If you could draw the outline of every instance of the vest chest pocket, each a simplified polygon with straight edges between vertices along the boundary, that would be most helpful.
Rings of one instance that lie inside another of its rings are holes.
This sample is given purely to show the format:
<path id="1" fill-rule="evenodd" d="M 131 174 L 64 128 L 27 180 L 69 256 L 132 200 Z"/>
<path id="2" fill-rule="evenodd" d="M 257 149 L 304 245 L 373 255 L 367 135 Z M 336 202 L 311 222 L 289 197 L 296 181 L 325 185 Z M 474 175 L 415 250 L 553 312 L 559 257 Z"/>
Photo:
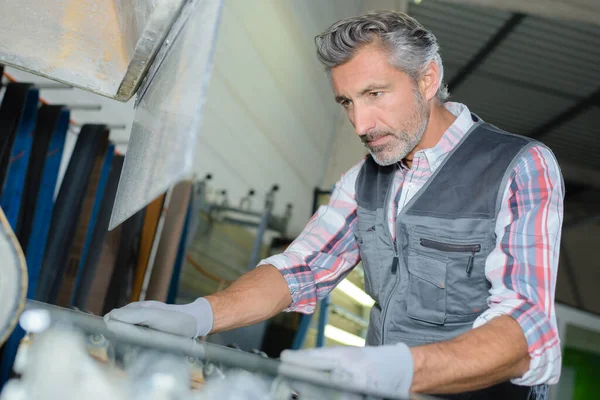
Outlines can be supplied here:
<path id="1" fill-rule="evenodd" d="M 407 316 L 413 319 L 441 325 L 444 324 L 446 317 L 446 284 L 445 284 L 447 264 L 447 260 L 442 257 L 432 257 L 417 253 L 411 253 L 408 258 L 408 263 L 409 281 L 406 301 L 407 311 Z"/>
<path id="2" fill-rule="evenodd" d="M 487 306 L 486 301 L 488 294 L 488 290 L 484 267 L 485 257 L 482 253 L 482 240 L 470 239 L 462 243 L 450 243 L 424 238 L 419 238 L 419 246 L 428 252 L 432 251 L 444 256 L 447 260 L 447 265 L 445 277 L 446 291 L 446 322 L 459 322 L 473 319 L 475 315 L 481 313 Z"/>
<path id="3" fill-rule="evenodd" d="M 440 242 L 428 239 L 422 238 L 420 240 L 420 244 L 422 247 L 429 248 L 444 252 L 453 253 L 471 253 L 466 264 L 465 271 L 465 276 L 471 276 L 474 264 L 474 259 L 475 255 L 481 251 L 481 244 L 456 244 Z"/>

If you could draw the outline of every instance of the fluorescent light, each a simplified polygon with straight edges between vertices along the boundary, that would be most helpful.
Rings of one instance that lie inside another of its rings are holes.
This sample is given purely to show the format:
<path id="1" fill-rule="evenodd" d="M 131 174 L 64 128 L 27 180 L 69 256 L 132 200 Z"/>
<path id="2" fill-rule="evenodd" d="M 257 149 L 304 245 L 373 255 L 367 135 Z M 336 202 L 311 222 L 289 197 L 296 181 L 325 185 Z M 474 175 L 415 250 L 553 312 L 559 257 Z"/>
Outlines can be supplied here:
<path id="1" fill-rule="evenodd" d="M 347 279 L 344 279 L 336 288 L 340 290 L 347 295 L 355 300 L 362 305 L 367 307 L 371 307 L 374 305 L 375 301 L 366 293 Z"/>
<path id="2" fill-rule="evenodd" d="M 324 333 L 327 338 L 331 339 L 340 343 L 352 346 L 363 347 L 365 346 L 365 339 L 340 329 L 328 324 L 325 327 L 325 331 Z"/>

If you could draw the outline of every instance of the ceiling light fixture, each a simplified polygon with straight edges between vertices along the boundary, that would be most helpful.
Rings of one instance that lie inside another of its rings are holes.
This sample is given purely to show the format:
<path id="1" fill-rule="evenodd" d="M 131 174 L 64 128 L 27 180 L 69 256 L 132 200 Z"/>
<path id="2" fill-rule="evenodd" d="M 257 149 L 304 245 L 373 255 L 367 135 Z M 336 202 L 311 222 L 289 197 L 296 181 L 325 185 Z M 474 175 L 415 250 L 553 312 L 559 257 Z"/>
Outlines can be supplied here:
<path id="1" fill-rule="evenodd" d="M 365 347 L 365 339 L 350 333 L 338 328 L 331 325 L 326 325 L 324 333 L 326 337 L 339 343 L 351 346 L 361 347 Z"/>
<path id="2" fill-rule="evenodd" d="M 366 307 L 372 307 L 375 302 L 370 296 L 357 286 L 351 282 L 347 279 L 345 279 L 335 288 L 338 289 L 362 305 Z"/>

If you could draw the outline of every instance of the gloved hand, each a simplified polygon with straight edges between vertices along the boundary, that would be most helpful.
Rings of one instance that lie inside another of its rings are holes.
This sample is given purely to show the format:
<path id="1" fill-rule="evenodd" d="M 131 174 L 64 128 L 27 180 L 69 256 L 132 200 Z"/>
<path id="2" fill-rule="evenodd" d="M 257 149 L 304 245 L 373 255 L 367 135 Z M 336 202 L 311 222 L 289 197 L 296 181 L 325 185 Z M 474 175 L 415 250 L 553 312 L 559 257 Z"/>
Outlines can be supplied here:
<path id="1" fill-rule="evenodd" d="M 204 298 L 199 298 L 192 303 L 181 305 L 171 305 L 156 301 L 144 301 L 131 303 L 121 308 L 115 309 L 104 316 L 105 321 L 115 320 L 127 323 L 145 326 L 157 330 L 191 338 L 196 338 L 200 336 L 206 336 L 212 329 L 214 320 L 212 308 L 209 302 Z"/>
<path id="2" fill-rule="evenodd" d="M 408 346 L 402 342 L 394 345 L 359 347 L 336 347 L 312 349 L 296 351 L 286 350 L 281 353 L 281 363 L 330 373 L 329 378 L 336 383 L 342 385 L 352 384 L 359 388 L 382 393 L 394 394 L 408 398 L 413 378 L 414 366 L 412 355 Z"/>

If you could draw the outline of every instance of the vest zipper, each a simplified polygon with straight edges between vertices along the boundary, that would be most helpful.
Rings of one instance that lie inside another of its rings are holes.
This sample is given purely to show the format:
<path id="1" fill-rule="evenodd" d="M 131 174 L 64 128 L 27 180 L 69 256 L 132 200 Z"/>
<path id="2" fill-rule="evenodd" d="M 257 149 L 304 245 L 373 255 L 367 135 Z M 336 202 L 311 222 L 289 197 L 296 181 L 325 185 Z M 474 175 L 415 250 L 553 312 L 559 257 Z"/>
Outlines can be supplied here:
<path id="1" fill-rule="evenodd" d="M 392 233 L 393 232 L 389 232 L 390 238 L 393 242 L 394 256 L 391 269 L 391 273 L 395 278 L 395 282 L 391 292 L 385 302 L 382 309 L 381 339 L 382 346 L 385 342 L 385 337 L 387 314 L 388 308 L 392 298 L 396 290 L 399 283 L 400 275 L 398 272 L 399 261 L 399 257 L 397 249 L 397 244 L 396 239 Z M 392 195 L 391 187 L 394 185 L 390 184 L 387 190 L 386 196 L 385 207 L 386 211 L 390 203 Z M 396 230 L 397 216 L 394 216 L 394 230 Z M 396 166 L 400 165 L 398 163 Z M 389 231 L 389 229 L 385 230 Z"/>
<path id="2" fill-rule="evenodd" d="M 466 252 L 477 253 L 481 251 L 481 244 L 472 244 L 464 245 L 445 243 L 432 240 L 428 239 L 421 238 L 420 241 L 421 246 L 435 249 L 440 251 L 449 252 Z"/>
<path id="3" fill-rule="evenodd" d="M 469 278 L 470 278 L 473 267 L 475 252 L 473 251 L 469 259 L 466 269 L 466 273 Z"/>
<path id="4" fill-rule="evenodd" d="M 391 271 L 392 275 L 396 275 L 399 263 L 399 258 L 396 247 L 396 242 L 394 239 L 393 243 L 394 249 L 394 256 Z"/>
<path id="5" fill-rule="evenodd" d="M 396 280 L 382 311 L 382 319 L 381 344 L 385 344 L 385 337 L 387 313 L 388 307 L 394 294 L 396 291 L 399 284 L 399 278 L 401 274 L 396 273 Z M 412 206 L 421 195 L 424 190 L 429 185 L 425 185 L 415 193 L 410 201 L 405 204 L 399 214 L 394 217 L 394 229 L 398 234 L 398 222 Z M 447 158 L 440 164 L 429 180 L 434 180 L 437 174 L 446 163 L 449 158 L 453 155 L 455 150 L 461 145 L 465 138 L 479 126 L 483 123 L 480 119 L 465 133 L 463 138 L 451 152 Z M 390 195 L 392 184 L 389 184 L 386 202 L 385 203 L 386 210 L 389 205 L 390 199 Z M 395 239 L 394 241 L 394 249 L 396 262 L 398 262 L 398 254 Z M 400 163 L 396 163 L 394 167 L 399 167 Z"/>
<path id="6" fill-rule="evenodd" d="M 391 271 L 392 275 L 395 275 L 395 280 L 393 288 L 384 305 L 382 312 L 383 314 L 381 336 L 381 345 L 385 344 L 385 340 L 386 324 L 388 309 L 390 303 L 399 283 L 400 274 L 397 273 L 399 262 L 399 256 L 397 250 L 396 240 L 394 238 L 393 242 L 394 252 L 394 256 Z"/>
<path id="7" fill-rule="evenodd" d="M 466 269 L 466 274 L 469 278 L 472 272 L 474 261 L 475 254 L 481 251 L 481 244 L 472 244 L 464 245 L 445 243 L 423 238 L 421 238 L 420 241 L 421 246 L 434 249 L 445 252 L 470 252 L 471 254 L 468 261 Z"/>

